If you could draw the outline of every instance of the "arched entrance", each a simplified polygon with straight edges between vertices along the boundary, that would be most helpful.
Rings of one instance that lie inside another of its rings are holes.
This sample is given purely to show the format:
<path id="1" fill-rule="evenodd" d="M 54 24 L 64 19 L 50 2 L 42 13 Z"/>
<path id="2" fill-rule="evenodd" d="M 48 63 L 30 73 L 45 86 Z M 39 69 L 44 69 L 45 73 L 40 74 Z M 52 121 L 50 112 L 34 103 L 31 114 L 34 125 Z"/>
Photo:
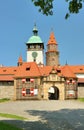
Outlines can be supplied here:
<path id="1" fill-rule="evenodd" d="M 48 94 L 48 98 L 51 100 L 58 100 L 59 98 L 59 89 L 55 86 L 53 86 L 49 88 Z"/>

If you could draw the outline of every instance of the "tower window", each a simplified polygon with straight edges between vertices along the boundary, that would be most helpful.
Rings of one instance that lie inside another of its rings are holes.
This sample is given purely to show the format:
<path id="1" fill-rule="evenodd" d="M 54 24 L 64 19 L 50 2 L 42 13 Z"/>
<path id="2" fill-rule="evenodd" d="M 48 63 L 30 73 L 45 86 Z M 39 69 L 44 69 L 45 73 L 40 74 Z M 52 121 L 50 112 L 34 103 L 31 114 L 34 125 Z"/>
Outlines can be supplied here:
<path id="1" fill-rule="evenodd" d="M 33 47 L 36 48 L 36 45 Z"/>
<path id="2" fill-rule="evenodd" d="M 34 59 L 34 62 L 36 62 L 36 59 Z"/>
<path id="3" fill-rule="evenodd" d="M 30 49 L 33 49 L 35 47 L 32 45 L 30 45 Z"/>

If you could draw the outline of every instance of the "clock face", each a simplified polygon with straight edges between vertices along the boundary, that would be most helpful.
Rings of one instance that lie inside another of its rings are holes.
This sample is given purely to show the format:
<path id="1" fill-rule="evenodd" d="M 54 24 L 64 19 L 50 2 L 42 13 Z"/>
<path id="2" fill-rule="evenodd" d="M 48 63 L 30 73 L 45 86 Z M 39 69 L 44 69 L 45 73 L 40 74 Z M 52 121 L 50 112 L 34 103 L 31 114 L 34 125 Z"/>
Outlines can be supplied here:
<path id="1" fill-rule="evenodd" d="M 35 60 L 38 54 L 37 52 L 32 52 L 32 56 Z"/>

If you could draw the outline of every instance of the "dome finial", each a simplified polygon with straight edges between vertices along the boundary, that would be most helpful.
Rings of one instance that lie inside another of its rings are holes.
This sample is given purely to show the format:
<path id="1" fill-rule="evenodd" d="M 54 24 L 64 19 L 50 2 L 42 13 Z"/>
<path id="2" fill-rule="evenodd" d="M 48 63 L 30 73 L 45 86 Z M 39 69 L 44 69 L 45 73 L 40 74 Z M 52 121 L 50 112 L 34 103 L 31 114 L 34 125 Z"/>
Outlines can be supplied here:
<path id="1" fill-rule="evenodd" d="M 34 36 L 37 36 L 38 34 L 38 30 L 36 26 L 36 22 L 34 25 L 33 32 Z"/>

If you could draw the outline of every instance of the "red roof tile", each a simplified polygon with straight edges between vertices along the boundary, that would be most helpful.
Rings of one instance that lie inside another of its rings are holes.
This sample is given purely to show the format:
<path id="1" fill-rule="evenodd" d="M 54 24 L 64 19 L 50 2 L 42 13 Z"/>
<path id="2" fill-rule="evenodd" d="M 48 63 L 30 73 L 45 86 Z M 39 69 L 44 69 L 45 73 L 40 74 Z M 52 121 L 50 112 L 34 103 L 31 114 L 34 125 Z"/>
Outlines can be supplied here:
<path id="1" fill-rule="evenodd" d="M 23 66 L 9 67 L 0 67 L 0 80 L 4 81 L 9 80 L 11 80 L 12 82 L 14 76 L 15 77 L 17 78 L 20 77 L 24 78 L 25 77 L 35 77 L 44 76 L 48 76 L 52 70 L 52 66 L 48 66 L 38 67 L 38 65 L 34 62 L 25 62 L 21 65 Z M 76 78 L 76 73 L 84 73 L 84 65 L 78 65 L 74 66 L 67 65 L 63 66 L 60 66 L 60 68 L 61 72 L 57 74 L 60 76 L 61 76 L 61 75 L 65 77 Z M 55 67 L 56 71 L 59 69 L 56 65 Z"/>
<path id="2" fill-rule="evenodd" d="M 9 75 L 0 75 L 0 81 L 13 81 L 14 80 L 13 76 Z"/>
<path id="3" fill-rule="evenodd" d="M 48 43 L 49 44 L 57 44 L 54 34 L 54 32 L 51 32 L 50 37 Z"/>
<path id="4" fill-rule="evenodd" d="M 0 67 L 0 74 L 5 74 L 3 75 L 10 74 L 15 74 L 17 71 L 18 67 Z"/>
<path id="5" fill-rule="evenodd" d="M 76 76 L 73 71 L 70 67 L 69 65 L 65 65 L 65 66 L 61 68 L 61 74 L 65 77 L 72 78 L 76 78 Z"/>
<path id="6" fill-rule="evenodd" d="M 84 65 L 72 65 L 74 66 L 70 66 L 70 67 L 73 71 L 75 73 L 84 73 Z"/>
<path id="7" fill-rule="evenodd" d="M 21 67 L 20 65 L 18 68 L 17 74 L 16 72 L 15 76 L 16 78 L 19 77 L 36 77 L 41 76 L 41 74 L 37 64 L 34 62 L 24 62 Z"/>
<path id="8" fill-rule="evenodd" d="M 44 76 L 48 76 L 52 69 L 52 66 L 42 66 L 44 67 L 39 67 L 41 75 Z"/>

